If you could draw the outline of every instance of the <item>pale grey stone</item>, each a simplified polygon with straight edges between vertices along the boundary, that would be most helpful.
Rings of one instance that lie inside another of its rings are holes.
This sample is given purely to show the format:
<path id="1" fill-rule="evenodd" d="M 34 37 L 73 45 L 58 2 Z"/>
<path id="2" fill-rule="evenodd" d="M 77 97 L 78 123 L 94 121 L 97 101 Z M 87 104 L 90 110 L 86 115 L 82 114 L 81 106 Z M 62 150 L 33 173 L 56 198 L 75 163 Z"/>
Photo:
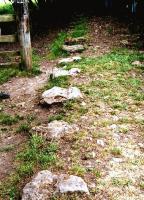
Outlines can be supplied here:
<path id="1" fill-rule="evenodd" d="M 103 140 L 99 139 L 97 140 L 97 144 L 103 147 L 105 146 L 105 144 Z"/>
<path id="2" fill-rule="evenodd" d="M 59 87 L 54 87 L 46 91 L 42 94 L 42 99 L 45 103 L 50 104 L 61 102 L 68 101 L 66 100 L 78 99 L 82 98 L 82 94 L 78 88 L 76 87 L 69 87 L 68 89 Z"/>
<path id="3" fill-rule="evenodd" d="M 96 184 L 94 183 L 92 183 L 87 186 L 90 186 L 88 187 L 92 189 L 96 188 Z"/>
<path id="4" fill-rule="evenodd" d="M 130 45 L 129 44 L 128 40 L 123 40 L 119 42 L 124 46 Z"/>
<path id="5" fill-rule="evenodd" d="M 138 66 L 142 66 L 143 64 L 139 61 L 135 61 L 131 63 L 133 64 L 131 65 Z"/>
<path id="6" fill-rule="evenodd" d="M 116 141 L 120 141 L 121 137 L 118 133 L 114 133 L 113 135 L 113 139 Z"/>
<path id="7" fill-rule="evenodd" d="M 86 165 L 86 169 L 89 171 L 91 171 L 96 167 L 95 163 L 94 163 L 90 161 L 88 161 Z"/>
<path id="8" fill-rule="evenodd" d="M 50 195 L 51 191 L 49 188 L 50 188 L 50 184 L 51 186 L 56 178 L 57 180 L 57 176 L 52 174 L 50 171 L 46 170 L 40 172 L 35 176 L 37 177 L 33 178 L 31 182 L 27 183 L 23 190 L 22 200 L 47 200 Z"/>
<path id="9" fill-rule="evenodd" d="M 22 200 L 47 200 L 51 198 L 53 194 L 60 193 L 70 193 L 68 192 L 76 193 L 78 192 L 85 193 L 89 194 L 89 191 L 87 185 L 82 178 L 79 178 L 81 177 L 70 175 L 72 176 L 65 175 L 63 174 L 58 176 L 54 174 L 47 170 L 43 170 L 45 171 L 40 171 L 32 180 L 31 182 L 27 183 L 25 187 L 23 189 Z M 56 186 L 55 184 L 56 182 Z"/>
<path id="10" fill-rule="evenodd" d="M 64 58 L 60 60 L 59 60 L 58 64 L 61 65 L 65 65 L 69 63 L 80 61 L 82 58 L 79 56 L 76 56 L 68 58 Z"/>
<path id="11" fill-rule="evenodd" d="M 63 45 L 62 48 L 64 51 L 71 53 L 81 52 L 84 51 L 85 47 L 82 45 Z"/>
<path id="12" fill-rule="evenodd" d="M 89 153 L 85 154 L 85 158 L 88 159 L 94 159 L 96 156 L 96 154 L 93 150 L 92 152 L 87 152 Z"/>
<path id="13" fill-rule="evenodd" d="M 121 158 L 114 158 L 113 156 L 112 161 L 112 162 L 117 163 L 122 163 L 123 161 L 123 159 Z"/>
<path id="14" fill-rule="evenodd" d="M 54 68 L 52 71 L 52 77 L 54 78 L 62 76 L 68 76 L 69 75 L 69 71 L 67 70 L 65 70 L 61 68 Z"/>
<path id="15" fill-rule="evenodd" d="M 119 127 L 115 124 L 113 124 L 109 127 L 113 130 L 117 130 L 118 128 Z"/>
<path id="16" fill-rule="evenodd" d="M 81 72 L 81 70 L 77 68 L 73 68 L 69 70 L 69 75 L 74 76 L 75 76 Z"/>
<path id="17" fill-rule="evenodd" d="M 59 180 L 57 184 L 57 191 L 61 193 L 66 193 L 73 192 L 71 193 L 78 192 L 85 193 L 89 194 L 89 191 L 87 185 L 81 177 L 70 175 L 71 176 L 64 175 L 60 175 Z"/>
<path id="18" fill-rule="evenodd" d="M 45 138 L 46 139 L 59 139 L 65 135 L 75 133 L 73 132 L 77 132 L 79 131 L 79 127 L 77 125 L 73 124 L 71 125 L 66 122 L 61 120 L 61 121 L 54 120 L 54 121 L 49 123 L 48 126 L 41 126 L 33 127 L 32 130 L 39 135 Z"/>
<path id="19" fill-rule="evenodd" d="M 115 115 L 113 117 L 113 121 L 117 122 L 119 119 L 119 117 Z"/>
<path id="20" fill-rule="evenodd" d="M 144 149 L 144 144 L 142 143 L 138 143 L 138 146 L 143 149 Z"/>
<path id="21" fill-rule="evenodd" d="M 84 101 L 80 104 L 84 107 L 86 106 L 86 103 Z"/>
<path id="22" fill-rule="evenodd" d="M 59 77 L 62 76 L 75 76 L 79 73 L 80 73 L 81 70 L 77 68 L 73 68 L 69 70 L 67 70 L 60 68 L 54 68 L 52 74 L 51 74 L 53 78 Z"/>
<path id="23" fill-rule="evenodd" d="M 21 102 L 15 105 L 18 107 L 23 107 L 24 109 L 26 102 Z"/>
<path id="24" fill-rule="evenodd" d="M 74 125 L 70 125 L 66 122 L 62 121 L 56 121 L 56 120 L 48 124 L 48 130 L 52 138 L 59 138 L 64 135 L 69 133 L 73 133 L 79 131 L 79 130 L 78 126 Z"/>

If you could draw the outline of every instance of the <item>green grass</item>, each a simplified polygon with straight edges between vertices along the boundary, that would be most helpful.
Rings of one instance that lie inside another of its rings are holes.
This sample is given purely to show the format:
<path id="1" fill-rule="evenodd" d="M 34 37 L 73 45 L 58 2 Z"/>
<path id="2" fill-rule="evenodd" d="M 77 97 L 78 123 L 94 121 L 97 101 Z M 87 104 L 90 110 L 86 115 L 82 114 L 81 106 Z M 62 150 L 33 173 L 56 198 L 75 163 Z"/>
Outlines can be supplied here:
<path id="1" fill-rule="evenodd" d="M 50 54 L 48 56 L 49 59 L 54 59 L 61 56 L 68 56 L 69 54 L 62 50 L 62 45 L 64 45 L 66 39 L 68 38 L 75 37 L 73 38 L 77 37 L 81 37 L 84 36 L 88 33 L 88 29 L 87 20 L 84 18 L 80 18 L 82 19 L 76 20 L 77 21 L 73 22 L 72 27 L 68 32 L 64 31 L 59 33 L 56 38 L 52 43 L 50 46 Z"/>
<path id="2" fill-rule="evenodd" d="M 65 111 L 72 110 L 76 104 L 78 102 L 75 100 L 70 100 L 68 101 L 67 101 L 63 103 L 63 107 Z"/>
<path id="3" fill-rule="evenodd" d="M 112 181 L 112 185 L 118 187 L 126 187 L 132 184 L 132 181 L 128 179 L 124 178 L 113 178 Z"/>
<path id="4" fill-rule="evenodd" d="M 64 118 L 64 113 L 58 113 L 60 114 L 56 114 L 48 117 L 48 123 L 49 123 L 55 120 L 63 120 Z"/>
<path id="5" fill-rule="evenodd" d="M 57 144 L 55 143 L 48 143 L 43 139 L 39 136 L 33 135 L 30 139 L 30 140 L 26 145 L 23 150 L 19 153 L 18 154 L 16 160 L 16 169 L 15 173 L 12 173 L 9 178 L 5 180 L 5 184 L 4 182 L 0 187 L 0 198 L 3 199 L 18 199 L 20 190 L 20 186 L 19 184 L 25 180 L 27 178 L 33 175 L 37 170 L 39 171 L 43 169 L 48 169 L 49 166 L 55 164 L 56 160 Z"/>
<path id="6" fill-rule="evenodd" d="M 88 28 L 87 19 L 83 17 L 84 18 L 79 19 L 78 21 L 74 22 L 73 27 L 74 27 L 70 33 L 70 37 L 76 38 L 85 36 L 85 34 L 86 36 L 88 32 Z"/>
<path id="7" fill-rule="evenodd" d="M 35 75 L 39 75 L 40 73 L 40 62 L 42 61 L 43 57 L 42 57 L 36 53 L 35 49 L 33 49 L 32 56 L 32 64 L 33 68 L 32 66 L 32 72 L 31 73 Z"/>
<path id="8" fill-rule="evenodd" d="M 97 102 L 101 102 L 112 109 L 111 113 L 115 114 L 119 111 L 126 111 L 133 112 L 132 109 L 131 103 L 135 105 L 141 105 L 144 99 L 144 95 L 142 92 L 143 84 L 143 80 L 141 75 L 144 71 L 140 68 L 131 64 L 133 61 L 137 60 L 144 61 L 144 55 L 139 53 L 140 52 L 119 48 L 121 49 L 115 49 L 109 53 L 99 57 L 92 57 L 94 58 L 89 57 L 84 59 L 77 63 L 73 63 L 68 65 L 69 70 L 74 67 L 81 69 L 81 73 L 83 77 L 87 77 L 82 82 L 77 80 L 77 84 L 73 83 L 70 78 L 71 85 L 76 85 L 81 91 L 85 95 L 86 101 L 86 107 L 80 106 L 79 102 L 75 102 L 71 101 L 65 102 L 63 108 L 66 114 L 65 119 L 68 122 L 73 123 L 80 119 L 80 117 L 88 113 L 101 115 L 103 111 L 98 107 Z M 102 127 L 107 127 L 109 124 L 102 122 L 98 125 Z M 135 119 L 132 123 L 137 123 Z"/>
<path id="9" fill-rule="evenodd" d="M 4 84 L 2 83 L 6 82 L 11 78 L 16 76 L 20 74 L 20 71 L 16 69 L 12 69 L 11 68 L 7 69 L 0 69 L 0 84 Z"/>
<path id="10" fill-rule="evenodd" d="M 86 75 L 91 77 L 91 81 L 89 84 L 79 85 L 83 91 L 86 95 L 101 99 L 108 102 L 113 106 L 116 108 L 121 109 L 127 109 L 127 105 L 126 101 L 122 102 L 121 101 L 125 96 L 130 97 L 137 101 L 142 101 L 144 98 L 144 96 L 141 90 L 143 82 L 140 77 L 141 76 L 132 77 L 131 73 L 136 73 L 136 75 L 138 71 L 142 71 L 142 69 L 138 67 L 133 66 L 131 63 L 136 60 L 144 61 L 144 55 L 140 54 L 136 51 L 131 51 L 124 49 L 116 49 L 113 51 L 103 56 L 95 58 L 88 58 L 84 59 L 78 63 L 73 64 L 68 66 L 70 67 L 69 68 L 77 67 L 83 70 L 82 71 Z M 100 77 L 99 74 L 103 74 L 103 77 Z"/>
<path id="11" fill-rule="evenodd" d="M 65 88 L 67 88 L 69 85 L 70 84 L 69 81 L 70 78 L 66 76 L 60 76 L 62 77 L 53 78 L 49 80 L 47 85 L 45 89 L 50 89 L 55 86 Z"/>
<path id="12" fill-rule="evenodd" d="M 16 132 L 19 133 L 29 133 L 31 128 L 30 129 L 30 125 L 26 123 L 21 124 L 17 129 Z"/>
<path id="13" fill-rule="evenodd" d="M 9 115 L 5 113 L 0 113 L 0 124 L 5 125 L 12 125 L 17 123 L 20 119 L 20 117 L 18 115 L 14 116 Z"/>
<path id="14" fill-rule="evenodd" d="M 102 175 L 100 170 L 96 169 L 95 169 L 92 171 L 94 175 L 98 180 L 99 177 L 100 179 Z"/>
<path id="15" fill-rule="evenodd" d="M 5 3 L 7 4 L 0 4 L 0 14 L 14 14 L 14 10 L 11 4 L 9 3 Z"/>
<path id="16" fill-rule="evenodd" d="M 66 38 L 67 38 L 67 34 L 66 32 L 62 32 L 60 33 L 59 33 L 57 37 L 53 42 L 50 47 L 50 53 L 48 57 L 51 59 L 54 59 L 60 56 L 64 56 L 68 55 L 62 50 L 62 45 L 63 45 Z"/>
<path id="17" fill-rule="evenodd" d="M 120 156 L 122 153 L 121 149 L 117 147 L 113 147 L 113 149 L 112 147 L 110 151 L 111 153 L 112 154 L 115 156 Z"/>
<path id="18" fill-rule="evenodd" d="M 35 164 L 38 168 L 38 165 L 42 167 L 45 167 L 49 165 L 50 164 L 55 163 L 56 159 L 55 152 L 56 154 L 57 149 L 57 145 L 54 143 L 47 144 L 47 142 L 41 137 L 34 135 L 32 135 L 30 142 L 29 142 L 24 151 L 18 154 L 17 159 L 24 164 L 32 166 L 31 165 L 35 166 Z M 19 167 L 20 169 L 22 165 L 20 165 Z"/>
<path id="19" fill-rule="evenodd" d="M 70 170 L 71 173 L 74 174 L 78 176 L 84 176 L 86 172 L 86 170 L 82 165 L 76 164 L 72 166 Z"/>
<path id="20" fill-rule="evenodd" d="M 144 190 L 144 181 L 141 181 L 139 185 L 141 190 Z"/>
<path id="21" fill-rule="evenodd" d="M 40 73 L 39 65 L 41 60 L 41 57 L 34 52 L 33 53 L 33 66 L 31 71 L 27 71 L 23 69 L 9 68 L 1 68 L 0 71 L 0 84 L 2 84 L 6 82 L 13 77 L 17 77 L 16 76 L 20 77 L 31 76 L 35 75 L 39 75 Z"/>

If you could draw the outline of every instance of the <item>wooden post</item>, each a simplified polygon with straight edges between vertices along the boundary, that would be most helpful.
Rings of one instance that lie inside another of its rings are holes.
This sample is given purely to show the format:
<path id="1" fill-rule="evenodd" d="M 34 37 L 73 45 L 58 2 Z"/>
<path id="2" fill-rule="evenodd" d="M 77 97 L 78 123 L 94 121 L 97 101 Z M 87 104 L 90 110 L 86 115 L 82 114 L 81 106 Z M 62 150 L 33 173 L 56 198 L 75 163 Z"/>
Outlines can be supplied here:
<path id="1" fill-rule="evenodd" d="M 19 0 L 15 1 L 15 7 L 17 18 L 18 23 L 19 39 L 22 50 L 22 63 L 27 70 L 31 70 L 32 68 L 32 57 L 31 40 L 30 34 L 29 17 L 28 4 L 28 0 L 24 0 L 19 2 Z"/>

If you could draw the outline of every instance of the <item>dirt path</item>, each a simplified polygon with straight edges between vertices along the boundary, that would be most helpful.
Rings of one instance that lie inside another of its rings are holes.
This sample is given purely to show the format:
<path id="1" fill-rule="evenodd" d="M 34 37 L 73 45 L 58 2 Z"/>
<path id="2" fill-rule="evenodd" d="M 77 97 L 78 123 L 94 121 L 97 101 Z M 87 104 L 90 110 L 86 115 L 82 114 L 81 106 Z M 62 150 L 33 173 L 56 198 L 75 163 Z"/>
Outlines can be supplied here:
<path id="1" fill-rule="evenodd" d="M 54 66 L 54 63 L 46 62 L 48 63 L 44 62 L 46 63 L 42 63 L 40 68 L 41 74 L 38 76 L 30 78 L 25 77 L 23 78 L 19 78 L 19 77 L 11 79 L 10 81 L 4 84 L 0 87 L 0 89 L 9 93 L 11 97 L 11 101 L 14 103 L 18 103 L 25 102 L 26 105 L 30 106 L 31 104 L 28 103 L 32 102 L 33 104 L 33 100 L 36 98 L 37 90 L 43 87 L 47 82 L 49 78 L 50 73 L 52 73 L 52 70 Z"/>
<path id="2" fill-rule="evenodd" d="M 55 66 L 54 62 L 43 62 L 45 63 L 41 63 L 41 68 L 40 66 L 41 73 L 39 76 L 33 77 L 26 77 L 22 78 L 18 77 L 16 78 L 12 78 L 11 80 L 4 84 L 0 86 L 0 90 L 8 92 L 10 95 L 10 100 L 5 100 L 5 102 L 3 102 L 3 107 L 4 105 L 3 111 L 8 114 L 14 115 L 18 115 L 25 117 L 29 115 L 30 115 L 38 113 L 38 106 L 36 103 L 38 89 L 41 89 L 47 82 L 54 66 Z M 13 127 L 9 129 L 6 125 L 7 128 L 6 128 L 8 132 L 2 131 L 2 127 L 1 129 L 0 140 L 0 152 L 1 156 L 0 161 L 0 173 L 1 181 L 12 169 L 13 171 L 13 162 L 14 156 L 17 152 L 20 146 L 20 144 L 22 144 L 26 141 L 26 137 L 23 136 L 14 132 Z M 4 152 L 4 150 L 8 147 L 12 147 L 11 151 Z M 43 110 L 41 114 L 42 116 L 46 115 L 45 111 L 44 112 L 45 114 L 43 114 Z"/>
<path id="3" fill-rule="evenodd" d="M 114 62 L 113 57 L 109 59 L 109 63 L 97 63 L 92 58 L 108 53 L 114 48 L 123 46 L 122 41 L 132 40 L 132 36 L 129 34 L 127 25 L 124 24 L 110 18 L 95 18 L 90 21 L 90 37 L 88 47 L 82 56 L 88 59 L 85 64 L 73 64 L 77 67 L 82 68 L 82 73 L 77 77 L 71 80 L 71 84 L 80 87 L 85 95 L 83 102 L 80 104 L 74 104 L 71 109 L 67 111 L 67 121 L 78 124 L 80 128 L 80 134 L 64 138 L 59 142 L 58 163 L 52 170 L 60 172 L 66 172 L 82 176 L 87 183 L 90 189 L 91 195 L 88 199 L 99 200 L 144 200 L 143 186 L 144 182 L 143 174 L 144 170 L 144 164 L 142 136 L 143 110 L 144 106 L 143 101 L 135 101 L 127 95 L 128 91 L 119 84 L 113 87 L 110 83 L 119 77 L 130 78 L 139 78 L 142 82 L 142 76 L 139 71 L 126 71 L 126 76 L 117 72 L 115 68 L 111 70 L 114 65 L 119 66 L 119 60 Z M 50 62 L 45 61 L 41 66 L 42 73 L 38 76 L 31 78 L 13 78 L 8 82 L 0 86 L 0 90 L 4 90 L 10 93 L 11 99 L 3 102 L 3 111 L 12 114 L 18 114 L 24 116 L 24 120 L 29 115 L 36 115 L 36 121 L 32 122 L 32 125 L 47 123 L 48 116 L 52 113 L 57 113 L 58 107 L 47 108 L 40 108 L 36 102 L 38 95 L 38 90 L 45 85 L 56 61 Z M 17 125 L 13 125 L 10 127 L 5 126 L 6 130 L 1 130 L 0 139 L 0 176 L 1 182 L 14 168 L 13 163 L 14 157 L 28 138 L 13 131 Z M 11 150 L 7 151 L 2 151 L 8 146 L 12 146 Z M 114 102 L 110 98 L 120 98 Z M 128 105 L 128 109 L 124 110 L 124 104 Z M 104 70 L 103 65 L 106 69 L 109 65 L 111 68 Z M 113 104 L 117 105 L 114 109 Z M 118 83 L 115 81 L 114 85 Z"/>

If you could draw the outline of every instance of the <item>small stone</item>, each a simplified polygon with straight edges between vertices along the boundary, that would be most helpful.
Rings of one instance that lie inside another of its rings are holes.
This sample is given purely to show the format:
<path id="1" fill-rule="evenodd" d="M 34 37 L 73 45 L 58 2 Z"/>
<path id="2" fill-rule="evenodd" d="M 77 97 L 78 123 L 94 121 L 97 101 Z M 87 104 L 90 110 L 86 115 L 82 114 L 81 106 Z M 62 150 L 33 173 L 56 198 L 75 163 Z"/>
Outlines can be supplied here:
<path id="1" fill-rule="evenodd" d="M 56 120 L 48 124 L 48 126 L 44 127 L 45 126 L 41 126 L 33 127 L 32 130 L 34 131 L 39 135 L 40 135 L 46 139 L 59 139 L 65 135 L 68 134 L 73 134 L 71 133 L 78 132 L 79 130 L 79 129 L 77 125 L 70 125 L 66 122 L 62 121 L 58 121 Z"/>
<path id="2" fill-rule="evenodd" d="M 54 87 L 49 90 L 45 91 L 42 95 L 42 100 L 46 103 L 50 105 L 51 104 L 61 102 L 68 101 L 66 100 L 78 99 L 82 98 L 82 95 L 80 91 L 77 87 L 69 87 L 68 89 L 59 87 Z"/>
<path id="3" fill-rule="evenodd" d="M 86 103 L 84 101 L 80 104 L 85 107 L 86 105 Z"/>
<path id="4" fill-rule="evenodd" d="M 75 76 L 79 73 L 80 73 L 81 70 L 77 68 L 72 68 L 71 70 L 67 70 L 60 68 L 54 68 L 52 74 L 49 75 L 53 78 L 54 78 L 62 76 Z"/>
<path id="5" fill-rule="evenodd" d="M 115 141 L 119 141 L 121 138 L 119 134 L 115 133 L 114 132 L 113 137 Z"/>
<path id="6" fill-rule="evenodd" d="M 86 137 L 87 140 L 92 141 L 93 141 L 93 138 L 88 136 L 89 137 Z"/>
<path id="7" fill-rule="evenodd" d="M 67 52 L 72 53 L 80 52 L 84 51 L 85 47 L 82 45 L 63 45 L 62 47 L 62 51 L 63 50 Z"/>
<path id="8" fill-rule="evenodd" d="M 69 70 L 69 75 L 74 76 L 75 76 L 81 72 L 81 70 L 77 68 L 71 68 L 73 69 Z"/>
<path id="9" fill-rule="evenodd" d="M 121 43 L 121 44 L 125 46 L 129 45 L 129 42 L 127 40 L 123 40 L 119 42 Z"/>
<path id="10" fill-rule="evenodd" d="M 33 178 L 31 182 L 26 184 L 26 185 L 23 190 L 22 200 L 47 200 L 50 195 L 51 190 L 50 189 L 50 184 L 51 186 L 56 178 L 57 180 L 57 176 L 52 174 L 50 171 L 46 170 L 40 172 L 35 176 L 37 177 Z"/>
<path id="11" fill-rule="evenodd" d="M 138 116 L 138 113 L 135 117 L 136 120 L 139 121 L 143 121 L 144 119 L 144 115 L 143 114 L 139 114 Z"/>
<path id="12" fill-rule="evenodd" d="M 41 111 L 38 109 L 33 110 L 36 112 L 34 113 L 39 113 Z"/>
<path id="13" fill-rule="evenodd" d="M 136 66 L 142 66 L 142 63 L 139 61 L 135 61 L 131 63 L 133 64 L 131 65 Z"/>
<path id="14" fill-rule="evenodd" d="M 65 65 L 73 62 L 77 62 L 81 60 L 82 58 L 79 56 L 73 56 L 75 57 L 66 58 L 59 60 L 58 64 L 61 65 Z"/>
<path id="15" fill-rule="evenodd" d="M 93 170 L 96 166 L 96 164 L 90 161 L 87 161 L 86 165 L 86 169 L 89 171 L 93 171 Z"/>
<path id="16" fill-rule="evenodd" d="M 144 54 L 144 51 L 140 50 L 142 51 L 139 51 L 140 54 Z"/>
<path id="17" fill-rule="evenodd" d="M 115 115 L 113 117 L 113 121 L 117 122 L 119 119 L 119 117 Z"/>
<path id="18" fill-rule="evenodd" d="M 24 108 L 25 106 L 25 102 L 21 102 L 19 103 L 15 106 L 20 107 Z"/>
<path id="19" fill-rule="evenodd" d="M 96 153 L 94 152 L 92 152 L 89 154 L 91 158 L 95 158 L 96 157 Z"/>
<path id="20" fill-rule="evenodd" d="M 96 157 L 96 153 L 94 152 L 90 152 L 84 155 L 84 159 L 94 159 Z"/>
<path id="21" fill-rule="evenodd" d="M 53 77 L 51 78 L 56 78 L 62 76 L 68 76 L 69 75 L 69 71 L 67 70 L 66 70 L 59 68 L 55 68 L 52 70 L 52 74 L 49 75 Z"/>
<path id="22" fill-rule="evenodd" d="M 81 119 L 84 120 L 88 120 L 88 116 L 81 116 Z"/>
<path id="23" fill-rule="evenodd" d="M 97 140 L 97 144 L 103 147 L 105 146 L 105 144 L 103 140 L 99 139 Z"/>
<path id="24" fill-rule="evenodd" d="M 86 42 L 87 38 L 83 37 L 78 37 L 74 38 L 70 37 L 69 39 L 68 37 L 65 41 L 65 44 L 68 45 L 78 44 L 82 44 L 82 43 Z"/>
<path id="25" fill-rule="evenodd" d="M 81 177 L 71 175 L 69 176 L 64 175 L 60 175 L 59 180 L 57 184 L 57 191 L 61 193 L 67 193 L 71 192 L 72 193 L 79 192 L 89 194 L 89 191 L 87 185 Z"/>
<path id="26" fill-rule="evenodd" d="M 92 183 L 87 186 L 90 186 L 88 187 L 92 189 L 96 188 L 96 184 L 94 183 Z"/>
<path id="27" fill-rule="evenodd" d="M 117 163 L 122 163 L 123 161 L 123 159 L 121 158 L 112 158 L 112 162 Z"/>
<path id="28" fill-rule="evenodd" d="M 138 143 L 138 146 L 143 149 L 144 149 L 144 144 L 142 143 Z"/>
<path id="29" fill-rule="evenodd" d="M 117 130 L 118 128 L 119 127 L 115 124 L 113 124 L 109 127 L 113 130 Z"/>

